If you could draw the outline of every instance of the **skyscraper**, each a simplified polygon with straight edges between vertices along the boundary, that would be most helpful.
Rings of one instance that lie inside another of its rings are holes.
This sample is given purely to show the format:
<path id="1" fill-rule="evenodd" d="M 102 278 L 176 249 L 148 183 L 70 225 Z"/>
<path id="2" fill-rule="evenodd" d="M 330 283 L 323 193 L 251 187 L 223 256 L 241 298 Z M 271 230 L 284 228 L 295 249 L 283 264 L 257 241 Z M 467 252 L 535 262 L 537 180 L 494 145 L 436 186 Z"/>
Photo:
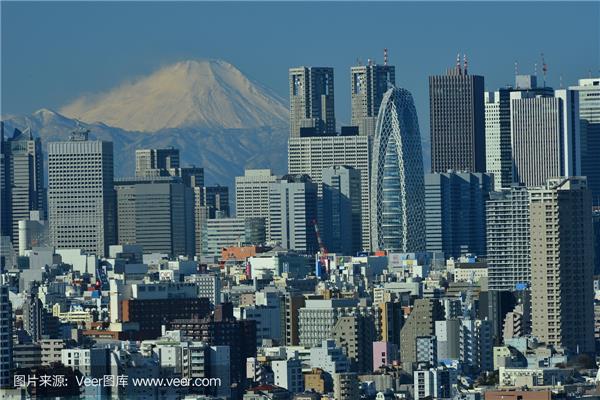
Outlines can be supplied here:
<path id="1" fill-rule="evenodd" d="M 108 253 L 108 246 L 116 243 L 116 206 L 113 177 L 113 142 L 88 139 L 89 130 L 74 131 L 68 141 L 58 142 L 49 142 L 48 147 L 48 194 L 50 237 L 54 246 L 58 248 L 77 248 L 103 256 Z"/>
<path id="2" fill-rule="evenodd" d="M 12 308 L 9 296 L 9 285 L 4 282 L 4 277 L 0 274 L 0 388 L 8 388 L 12 383 L 10 377 L 11 377 L 12 361 L 12 346 L 13 342 L 12 337 L 13 332 L 12 331 Z"/>
<path id="3" fill-rule="evenodd" d="M 323 210 L 323 225 L 322 230 L 324 243 L 328 251 L 348 255 L 355 254 L 362 249 L 361 236 L 361 200 L 360 171 L 351 167 L 341 166 L 329 167 L 323 171 L 323 192 L 322 196 Z"/>
<path id="4" fill-rule="evenodd" d="M 362 65 L 351 67 L 351 101 L 352 107 L 351 124 L 358 127 L 360 136 L 373 136 L 375 132 L 375 128 L 378 112 L 384 95 L 390 86 L 395 86 L 395 67 L 390 65 L 378 65 L 369 63 L 368 65 L 360 66 Z"/>
<path id="5" fill-rule="evenodd" d="M 268 220 L 269 226 L 269 240 L 280 243 L 282 247 L 301 252 L 316 253 L 318 246 L 314 226 L 317 216 L 317 184 L 313 183 L 307 175 L 286 175 L 278 182 L 270 184 L 269 203 L 269 216 Z"/>
<path id="6" fill-rule="evenodd" d="M 229 202 L 229 188 L 226 186 L 215 185 L 217 186 L 208 186 L 202 188 L 202 205 L 207 207 L 209 218 L 224 217 L 229 217 L 230 213 Z"/>
<path id="7" fill-rule="evenodd" d="M 12 137 L 6 141 L 6 164 L 8 177 L 7 181 L 8 197 L 8 203 L 2 206 L 7 207 L 10 215 L 10 234 L 14 248 L 18 248 L 18 221 L 23 220 L 28 220 L 30 211 L 40 211 L 44 214 L 46 200 L 43 185 L 43 159 L 41 142 L 39 138 L 34 139 L 30 130 L 21 131 L 16 128 Z"/>
<path id="8" fill-rule="evenodd" d="M 493 182 L 491 174 L 447 172 L 449 173 L 434 173 L 425 175 L 425 211 L 427 251 L 444 253 L 445 257 L 457 257 L 468 254 L 484 255 L 486 251 L 485 230 L 485 201 L 493 187 Z"/>
<path id="9" fill-rule="evenodd" d="M 513 155 L 513 182 L 518 183 L 523 183 L 527 186 L 543 186 L 548 178 L 560 176 L 566 177 L 579 175 L 581 167 L 579 109 L 579 98 L 576 92 L 571 90 L 556 90 L 553 96 L 539 95 L 534 92 L 514 92 L 510 93 L 511 105 L 511 139 Z"/>
<path id="10" fill-rule="evenodd" d="M 235 207 L 237 217 L 257 217 L 268 218 L 269 210 L 269 190 L 270 184 L 277 181 L 278 177 L 272 174 L 271 169 L 246 169 L 244 175 L 235 178 Z"/>
<path id="11" fill-rule="evenodd" d="M 173 177 L 141 177 L 130 179 L 116 179 L 115 184 L 117 199 L 118 230 L 118 244 L 137 244 L 142 246 L 145 252 L 155 252 L 168 254 L 172 256 L 186 255 L 190 256 L 194 254 L 193 196 L 192 189 L 184 185 L 181 178 Z"/>
<path id="12" fill-rule="evenodd" d="M 455 69 L 449 69 L 446 75 L 429 76 L 430 112 L 431 156 L 431 172 L 446 172 L 450 170 L 473 172 L 485 172 L 485 139 L 484 80 L 483 76 L 468 75 L 466 58 L 462 68 L 458 59 Z"/>
<path id="13" fill-rule="evenodd" d="M 490 193 L 490 197 L 486 204 L 486 228 L 488 271 L 488 286 L 490 290 L 497 290 L 512 291 L 516 290 L 518 285 L 524 286 L 529 284 L 531 280 L 530 251 L 529 202 L 529 194 L 526 187 L 516 185 L 512 188 Z"/>
<path id="14" fill-rule="evenodd" d="M 594 338 L 593 243 L 591 196 L 584 177 L 550 178 L 544 187 L 530 191 L 531 197 L 530 216 L 531 257 L 532 334 L 547 344 L 562 347 L 573 353 L 593 353 L 595 349 Z"/>
<path id="15" fill-rule="evenodd" d="M 404 252 L 425 251 L 425 221 L 424 198 L 423 167 L 418 120 L 412 96 L 406 89 L 392 88 L 386 92 L 379 111 L 374 139 L 371 175 L 371 249 L 383 249 Z"/>
<path id="16" fill-rule="evenodd" d="M 369 179 L 370 171 L 371 138 L 364 136 L 329 136 L 290 138 L 288 145 L 288 170 L 290 174 L 306 174 L 310 176 L 311 180 L 319 185 L 319 192 L 322 188 L 323 171 L 327 168 L 335 166 L 347 166 L 355 168 L 360 172 L 361 182 L 361 200 L 362 206 L 361 210 L 362 218 L 361 240 L 363 249 L 370 249 L 370 222 L 369 215 L 370 199 L 369 195 L 370 185 Z M 323 224 L 323 214 L 320 206 L 318 212 L 318 222 Z"/>
<path id="17" fill-rule="evenodd" d="M 179 149 L 171 148 L 165 149 L 140 149 L 136 150 L 136 177 L 160 176 L 164 176 L 168 175 L 167 169 L 178 168 L 180 165 Z"/>
<path id="18" fill-rule="evenodd" d="M 553 96 L 554 90 L 549 87 L 538 87 L 536 76 L 530 75 L 516 75 L 514 87 L 501 88 L 494 92 L 485 92 L 485 136 L 486 172 L 494 174 L 494 186 L 497 191 L 503 188 L 510 188 L 513 182 L 513 166 L 511 140 L 511 117 L 510 100 L 511 92 L 525 92 L 531 96 Z"/>
<path id="19" fill-rule="evenodd" d="M 289 69 L 290 105 L 290 137 L 315 136 L 326 134 L 334 134 L 336 126 L 334 108 L 334 81 L 333 68 L 327 67 L 298 67 Z"/>
<path id="20" fill-rule="evenodd" d="M 600 157 L 598 156 L 600 153 L 600 78 L 591 78 L 589 79 L 580 79 L 577 86 L 571 87 L 568 89 L 577 91 L 579 95 L 579 116 L 581 124 L 581 175 L 587 177 L 588 183 L 588 187 L 592 194 L 592 201 L 594 206 L 600 207 Z"/>

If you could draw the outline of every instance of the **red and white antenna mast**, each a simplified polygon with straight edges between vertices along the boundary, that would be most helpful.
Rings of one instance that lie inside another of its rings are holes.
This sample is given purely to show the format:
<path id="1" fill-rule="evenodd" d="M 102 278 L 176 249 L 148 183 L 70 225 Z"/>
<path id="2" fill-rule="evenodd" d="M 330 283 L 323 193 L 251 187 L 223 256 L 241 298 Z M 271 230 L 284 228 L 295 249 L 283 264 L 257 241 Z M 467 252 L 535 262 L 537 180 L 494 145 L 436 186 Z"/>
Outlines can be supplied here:
<path id="1" fill-rule="evenodd" d="M 388 49 L 386 48 L 384 48 L 384 66 L 387 66 L 388 64 Z"/>

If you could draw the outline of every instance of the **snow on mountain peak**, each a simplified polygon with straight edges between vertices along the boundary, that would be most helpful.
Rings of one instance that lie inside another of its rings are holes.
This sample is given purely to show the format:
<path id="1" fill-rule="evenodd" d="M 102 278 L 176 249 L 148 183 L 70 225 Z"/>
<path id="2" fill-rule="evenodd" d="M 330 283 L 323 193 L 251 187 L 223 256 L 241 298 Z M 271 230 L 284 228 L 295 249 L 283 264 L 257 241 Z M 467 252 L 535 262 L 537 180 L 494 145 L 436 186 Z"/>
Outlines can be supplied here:
<path id="1" fill-rule="evenodd" d="M 187 60 L 165 67 L 147 76 L 130 83 L 126 83 L 105 93 L 93 96 L 83 96 L 59 111 L 66 116 L 88 122 L 102 122 L 108 125 L 132 131 L 153 132 L 169 128 L 188 128 L 233 129 L 285 126 L 288 119 L 288 111 L 284 100 L 270 90 L 246 77 L 234 66 L 222 60 Z"/>

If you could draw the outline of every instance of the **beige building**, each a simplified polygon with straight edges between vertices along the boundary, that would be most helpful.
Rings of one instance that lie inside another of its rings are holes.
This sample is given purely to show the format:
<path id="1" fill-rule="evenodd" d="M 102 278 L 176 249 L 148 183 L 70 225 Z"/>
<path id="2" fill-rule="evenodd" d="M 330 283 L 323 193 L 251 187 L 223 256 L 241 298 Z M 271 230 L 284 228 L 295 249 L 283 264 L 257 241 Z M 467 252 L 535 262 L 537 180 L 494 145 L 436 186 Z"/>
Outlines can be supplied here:
<path id="1" fill-rule="evenodd" d="M 543 342 L 575 352 L 594 352 L 593 263 L 593 242 L 591 197 L 585 177 L 550 178 L 544 187 L 531 191 L 530 220 L 531 242 L 531 255 L 532 333 Z"/>

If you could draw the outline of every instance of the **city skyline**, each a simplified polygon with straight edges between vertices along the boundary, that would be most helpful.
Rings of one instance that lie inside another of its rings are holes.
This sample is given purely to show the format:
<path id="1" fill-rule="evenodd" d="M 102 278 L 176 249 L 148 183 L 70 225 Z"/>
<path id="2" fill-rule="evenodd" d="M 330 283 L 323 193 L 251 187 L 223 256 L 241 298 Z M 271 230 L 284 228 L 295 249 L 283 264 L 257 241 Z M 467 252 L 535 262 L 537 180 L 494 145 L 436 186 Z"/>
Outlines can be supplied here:
<path id="1" fill-rule="evenodd" d="M 1 114 L 29 114 L 41 108 L 59 109 L 82 96 L 101 93 L 175 62 L 190 59 L 224 59 L 286 99 L 288 92 L 286 69 L 293 66 L 309 65 L 334 67 L 337 78 L 335 109 L 340 124 L 350 124 L 350 69 L 360 58 L 364 66 L 369 58 L 383 65 L 383 49 L 388 48 L 389 64 L 396 66 L 396 83 L 413 93 L 424 137 L 428 137 L 427 76 L 442 74 L 453 65 L 457 53 L 468 55 L 471 72 L 486 77 L 486 90 L 495 90 L 513 82 L 516 61 L 520 73 L 533 74 L 536 62 L 540 81 L 542 74 L 541 52 L 545 56 L 548 67 L 548 85 L 558 88 L 562 77 L 563 86 L 573 84 L 576 80 L 598 72 L 598 37 L 594 24 L 599 5 L 595 3 L 490 3 L 486 2 L 454 3 L 368 3 L 335 4 L 235 3 L 186 3 L 169 8 L 158 2 L 139 10 L 136 4 L 52 4 L 2 2 L 2 58 L 20 63 L 3 63 L 2 74 L 12 78 L 3 80 Z M 316 24 L 342 12 L 350 19 L 359 17 L 374 28 L 353 32 L 349 24 L 341 24 L 329 40 L 315 46 L 312 31 L 303 41 L 294 40 L 302 31 L 297 25 L 287 26 L 284 16 L 291 12 L 299 19 L 310 13 Z M 519 30 L 494 30 L 489 27 L 489 17 L 508 18 L 517 14 L 529 21 Z M 549 30 L 545 21 L 560 18 L 576 18 L 579 22 L 564 30 Z M 388 15 L 398 15 L 403 24 L 379 24 L 376 16 L 382 12 Z M 99 29 L 97 18 L 107 14 L 111 15 L 111 30 Z M 218 27 L 230 23 L 246 33 L 242 38 Z M 30 28 L 21 35 L 6 35 L 26 22 Z M 429 21 L 430 31 L 415 35 L 420 29 L 415 22 Z M 272 34 L 275 30 L 286 32 L 290 46 Z M 157 18 L 169 29 L 153 30 Z M 257 23 L 247 20 L 245 12 L 253 12 Z M 140 11 L 143 17 L 131 25 L 131 18 Z M 35 67 L 41 63 L 45 65 L 44 74 Z M 38 34 L 43 31 L 46 40 L 40 43 Z M 218 34 L 206 35 L 213 27 Z M 198 43 L 197 37 L 212 39 Z M 119 36 L 128 38 L 119 44 Z M 259 23 L 267 17 L 270 23 Z M 590 40 L 577 41 L 579 36 Z M 52 29 L 46 24 L 52 19 Z"/>

